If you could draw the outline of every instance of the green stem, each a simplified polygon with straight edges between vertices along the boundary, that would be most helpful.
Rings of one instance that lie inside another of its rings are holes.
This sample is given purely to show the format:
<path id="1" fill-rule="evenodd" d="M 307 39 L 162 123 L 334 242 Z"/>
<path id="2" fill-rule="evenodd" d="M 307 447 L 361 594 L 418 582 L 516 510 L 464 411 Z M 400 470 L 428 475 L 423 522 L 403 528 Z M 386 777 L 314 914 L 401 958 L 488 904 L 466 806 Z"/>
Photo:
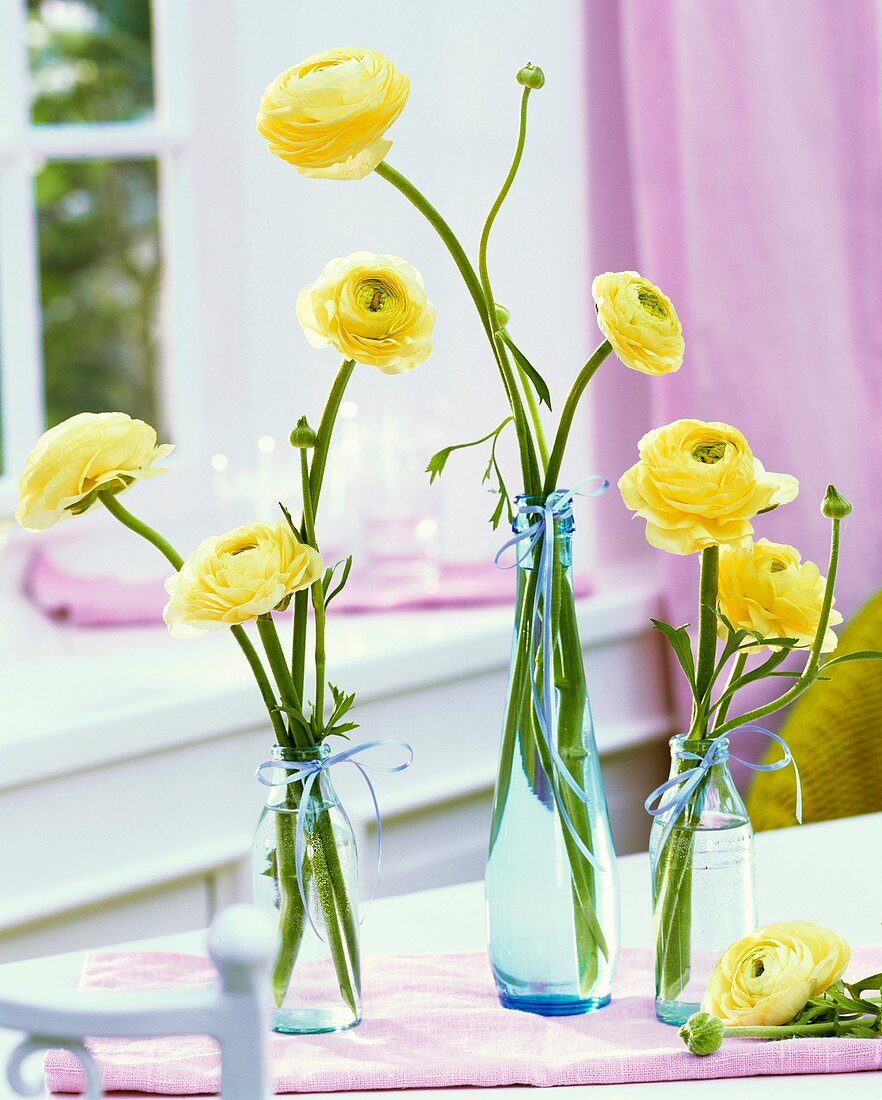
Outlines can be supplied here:
<path id="1" fill-rule="evenodd" d="M 375 170 L 377 174 L 391 184 L 423 214 L 439 235 L 452 257 L 474 302 L 498 366 L 516 425 L 525 493 L 533 494 L 537 493 L 540 482 L 534 447 L 515 379 L 506 357 L 502 355 L 495 331 L 495 310 L 492 303 L 488 306 L 481 283 L 461 244 L 441 214 L 407 178 L 383 160 Z"/>
<path id="2" fill-rule="evenodd" d="M 314 650 L 315 674 L 315 700 L 313 706 L 313 716 L 314 728 L 320 731 L 323 727 L 326 655 L 325 646 L 326 622 L 323 582 L 320 577 L 311 587 L 311 594 L 315 627 Z M 301 472 L 303 495 L 303 523 L 308 543 L 317 551 L 319 550 L 315 530 L 315 512 L 311 484 L 311 479 L 305 451 L 301 451 Z M 322 483 L 319 478 L 318 488 Z"/>
<path id="3" fill-rule="evenodd" d="M 256 681 L 271 721 L 279 745 L 287 745 L 291 742 L 277 709 L 277 702 L 265 670 L 253 645 L 241 626 L 232 626 L 231 632 L 245 655 Z M 179 572 L 184 559 L 165 538 L 122 506 L 117 497 L 108 493 L 98 493 L 99 498 L 109 512 L 126 527 L 145 539 L 157 548 L 173 566 Z"/>
<path id="4" fill-rule="evenodd" d="M 822 1023 L 798 1024 L 772 1026 L 752 1026 L 730 1027 L 724 1028 L 723 1035 L 728 1038 L 784 1039 L 785 1038 L 839 1036 L 847 1034 L 848 1030 L 848 1024 Z"/>
<path id="5" fill-rule="evenodd" d="M 167 540 L 151 527 L 130 513 L 119 501 L 117 496 L 106 492 L 99 492 L 98 497 L 111 514 L 125 526 L 155 546 L 165 557 L 178 572 L 185 560 L 171 545 Z"/>
<path id="6" fill-rule="evenodd" d="M 518 134 L 515 152 L 508 173 L 484 223 L 478 248 L 478 267 L 480 281 L 488 313 L 494 332 L 494 338 L 500 355 L 508 357 L 501 342 L 496 337 L 497 320 L 495 299 L 490 281 L 487 256 L 490 233 L 497 216 L 513 184 L 522 159 L 526 137 L 528 102 L 531 89 L 525 86 L 522 94 Z M 517 370 L 526 401 L 539 449 L 543 472 L 548 464 L 548 449 L 541 420 L 532 386 L 524 371 L 518 366 Z"/>
<path id="7" fill-rule="evenodd" d="M 288 707 L 298 712 L 302 711 L 301 703 L 296 691 L 281 645 L 271 612 L 257 617 L 257 628 L 283 703 Z M 288 722 L 292 739 L 299 748 L 310 747 L 308 739 L 297 721 L 292 720 Z"/>
<path id="8" fill-rule="evenodd" d="M 729 693 L 731 688 L 742 676 L 749 655 L 745 652 L 738 655 L 732 667 L 724 689 L 719 707 L 714 723 L 714 732 L 724 723 L 733 695 Z"/>
<path id="9" fill-rule="evenodd" d="M 316 444 L 310 466 L 309 482 L 312 511 L 313 535 L 314 541 L 314 526 L 331 440 L 342 400 L 355 366 L 354 360 L 344 360 L 339 369 L 326 401 L 317 433 Z M 307 624 L 309 596 L 305 589 L 295 594 L 293 605 L 291 673 L 298 696 L 302 699 L 304 691 Z M 304 514 L 303 531 L 304 537 L 308 537 L 306 531 Z M 304 481 L 304 502 L 306 494 Z"/>
<path id="10" fill-rule="evenodd" d="M 317 514 L 325 470 L 332 436 L 341 403 L 355 366 L 355 361 L 350 359 L 341 364 L 327 399 L 317 432 L 317 439 L 310 467 L 310 483 L 314 518 Z"/>
<path id="11" fill-rule="evenodd" d="M 820 660 L 821 650 L 828 625 L 834 594 L 836 576 L 838 569 L 840 546 L 840 520 L 832 519 L 831 544 L 825 593 L 818 625 L 809 660 L 801 676 L 789 690 L 770 703 L 748 712 L 717 727 L 715 731 L 715 736 L 723 735 L 740 726 L 752 723 L 780 709 L 796 699 L 814 682 Z"/>
<path id="12" fill-rule="evenodd" d="M 706 705 L 705 698 L 712 679 L 716 662 L 717 640 L 717 621 L 716 612 L 718 599 L 719 547 L 714 545 L 702 550 L 700 572 L 699 617 L 698 646 L 696 673 L 696 692 L 698 701 L 693 718 L 692 737 L 703 737 Z"/>
<path id="13" fill-rule="evenodd" d="M 575 381 L 566 400 L 555 437 L 545 477 L 544 493 L 545 497 L 559 487 L 557 484 L 569 435 L 579 402 L 586 387 L 602 363 L 612 351 L 609 341 L 604 341 L 596 350 L 580 372 Z"/>

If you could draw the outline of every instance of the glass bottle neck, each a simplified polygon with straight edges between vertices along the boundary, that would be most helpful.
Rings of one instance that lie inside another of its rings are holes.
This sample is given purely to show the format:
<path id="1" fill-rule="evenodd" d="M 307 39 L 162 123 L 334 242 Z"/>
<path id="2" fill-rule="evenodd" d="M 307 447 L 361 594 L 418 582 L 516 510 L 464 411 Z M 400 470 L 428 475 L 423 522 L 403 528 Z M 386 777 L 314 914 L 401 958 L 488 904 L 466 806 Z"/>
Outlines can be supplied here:
<path id="1" fill-rule="evenodd" d="M 697 792 L 702 802 L 704 812 L 721 818 L 748 821 L 747 811 L 730 772 L 728 752 L 728 738 L 692 738 L 687 735 L 678 735 L 670 739 L 671 760 L 670 779 L 690 770 L 699 767 L 709 752 L 714 751 L 716 760 L 708 768 L 704 779 Z"/>
<path id="2" fill-rule="evenodd" d="M 568 494 L 566 490 L 558 490 L 546 497 L 542 496 L 520 495 L 515 498 L 516 512 L 512 526 L 514 535 L 524 535 L 543 520 L 542 510 L 552 507 Z M 572 536 L 576 526 L 569 505 L 555 515 L 553 521 L 554 563 L 565 570 L 570 570 L 572 563 Z M 545 534 L 530 551 L 528 542 L 525 538 L 514 547 L 515 555 L 520 571 L 535 571 L 538 567 Z M 546 517 L 546 531 L 549 525 Z"/>

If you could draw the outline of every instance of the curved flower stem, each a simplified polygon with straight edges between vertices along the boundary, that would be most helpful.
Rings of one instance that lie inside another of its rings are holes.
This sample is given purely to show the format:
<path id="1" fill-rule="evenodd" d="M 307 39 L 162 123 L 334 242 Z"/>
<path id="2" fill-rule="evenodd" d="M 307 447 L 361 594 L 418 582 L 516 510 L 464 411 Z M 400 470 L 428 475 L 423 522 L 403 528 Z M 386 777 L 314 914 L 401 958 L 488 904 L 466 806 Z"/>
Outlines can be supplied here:
<path id="1" fill-rule="evenodd" d="M 355 360 L 343 360 L 336 376 L 325 405 L 317 433 L 316 445 L 310 465 L 309 484 L 312 512 L 313 534 L 311 541 L 305 526 L 305 514 L 302 526 L 302 534 L 316 549 L 314 529 L 315 516 L 321 491 L 332 436 L 341 403 L 355 366 Z M 297 694 L 303 699 L 304 686 L 308 602 L 309 596 L 306 590 L 295 593 L 293 605 L 291 672 Z M 304 508 L 306 497 L 306 482 L 304 482 Z"/>
<path id="2" fill-rule="evenodd" d="M 440 213 L 410 181 L 383 160 L 375 170 L 378 175 L 390 183 L 422 213 L 437 232 L 450 253 L 474 302 L 498 366 L 516 427 L 525 492 L 532 495 L 538 491 L 540 480 L 534 446 L 514 375 L 506 357 L 501 354 L 495 331 L 495 310 L 491 313 L 492 305 L 488 306 L 480 281 L 460 242 Z"/>
<path id="3" fill-rule="evenodd" d="M 521 102 L 519 128 L 515 152 L 508 173 L 484 223 L 478 248 L 478 270 L 485 303 L 494 332 L 494 338 L 500 355 L 508 357 L 504 347 L 496 336 L 497 323 L 495 301 L 489 276 L 487 253 L 490 234 L 496 218 L 512 186 L 522 159 L 526 137 L 528 102 L 531 89 L 524 86 Z M 518 366 L 518 373 L 535 433 L 541 460 L 543 473 L 548 463 L 548 449 L 538 408 L 531 384 L 524 371 Z"/>
<path id="4" fill-rule="evenodd" d="M 832 522 L 831 545 L 824 599 L 815 637 L 808 662 L 800 677 L 789 690 L 770 703 L 748 712 L 717 727 L 714 732 L 715 736 L 727 733 L 740 726 L 752 723 L 780 709 L 796 699 L 813 683 L 817 673 L 824 639 L 827 630 L 834 593 L 836 576 L 838 569 L 840 542 L 840 520 L 834 518 Z"/>
<path id="5" fill-rule="evenodd" d="M 744 652 L 738 655 L 733 665 L 721 698 L 721 702 L 714 723 L 714 733 L 724 722 L 733 696 L 726 693 L 739 680 L 743 673 L 748 657 L 748 653 Z"/>
<path id="6" fill-rule="evenodd" d="M 716 663 L 717 641 L 717 620 L 716 613 L 718 598 L 719 558 L 719 546 L 713 545 L 701 550 L 698 649 L 696 668 L 696 694 L 698 702 L 693 715 L 692 737 L 705 737 L 702 726 L 706 721 L 706 695 L 712 679 Z"/>
<path id="7" fill-rule="evenodd" d="M 585 389 L 603 361 L 608 357 L 612 350 L 610 343 L 605 340 L 596 350 L 580 372 L 575 381 L 566 400 L 555 437 L 550 459 L 547 468 L 543 493 L 546 496 L 558 488 L 557 483 L 569 435 L 579 402 Z"/>
<path id="8" fill-rule="evenodd" d="M 310 467 L 310 483 L 313 513 L 313 519 L 317 513 L 330 444 L 339 410 L 346 389 L 355 367 L 355 360 L 343 360 L 328 396 L 318 429 L 316 445 Z"/>
<path id="9" fill-rule="evenodd" d="M 111 493 L 99 492 L 98 497 L 110 513 L 126 527 L 155 546 L 171 564 L 175 570 L 179 571 L 185 559 L 171 546 L 167 540 L 151 527 L 133 515 L 119 502 L 118 497 Z"/>
<path id="10" fill-rule="evenodd" d="M 231 632 L 245 655 L 257 683 L 279 744 L 290 745 L 291 741 L 277 709 L 277 702 L 265 670 L 255 649 L 243 628 L 237 625 L 230 628 Z M 108 493 L 99 493 L 98 497 L 111 514 L 125 526 L 156 547 L 178 572 L 184 560 L 165 538 L 122 506 L 115 495 Z"/>

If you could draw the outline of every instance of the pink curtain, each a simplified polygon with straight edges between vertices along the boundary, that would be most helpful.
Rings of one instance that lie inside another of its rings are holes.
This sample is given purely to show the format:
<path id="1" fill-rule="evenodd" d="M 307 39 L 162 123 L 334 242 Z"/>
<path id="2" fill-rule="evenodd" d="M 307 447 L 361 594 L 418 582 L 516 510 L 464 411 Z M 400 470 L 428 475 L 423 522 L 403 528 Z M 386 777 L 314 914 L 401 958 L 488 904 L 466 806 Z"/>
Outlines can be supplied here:
<path id="1" fill-rule="evenodd" d="M 838 604 L 846 615 L 882 584 L 882 109 L 879 10 L 874 0 L 588 0 L 586 11 L 590 177 L 592 192 L 592 265 L 597 268 L 633 266 L 662 286 L 675 301 L 683 322 L 688 352 L 681 372 L 650 388 L 653 424 L 687 416 L 728 421 L 742 430 L 767 469 L 792 472 L 802 483 L 798 501 L 756 522 L 757 534 L 793 544 L 824 569 L 830 527 L 818 511 L 827 482 L 833 482 L 856 506 L 845 534 Z M 692 618 L 696 587 L 696 561 L 671 559 L 671 615 L 676 622 Z"/>

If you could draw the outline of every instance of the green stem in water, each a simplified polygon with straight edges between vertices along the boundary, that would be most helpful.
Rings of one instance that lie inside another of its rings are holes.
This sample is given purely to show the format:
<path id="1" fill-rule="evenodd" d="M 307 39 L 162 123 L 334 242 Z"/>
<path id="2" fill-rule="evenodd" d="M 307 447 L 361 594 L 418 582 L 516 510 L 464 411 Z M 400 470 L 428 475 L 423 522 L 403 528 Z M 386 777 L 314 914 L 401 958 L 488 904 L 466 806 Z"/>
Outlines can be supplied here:
<path id="1" fill-rule="evenodd" d="M 271 721 L 278 743 L 286 747 L 291 742 L 277 708 L 277 702 L 265 670 L 253 645 L 241 626 L 232 626 L 231 632 L 245 655 L 256 681 Z M 121 504 L 115 495 L 108 493 L 99 493 L 98 497 L 111 514 L 126 527 L 156 547 L 178 572 L 184 559 L 163 536 L 131 513 Z"/>
<path id="2" fill-rule="evenodd" d="M 719 547 L 715 544 L 701 551 L 698 648 L 696 672 L 696 693 L 699 702 L 694 709 L 692 737 L 704 737 L 705 712 L 706 708 L 705 699 L 716 666 L 717 636 L 717 616 L 719 565 Z"/>
<path id="3" fill-rule="evenodd" d="M 789 690 L 770 703 L 726 722 L 716 728 L 715 736 L 723 735 L 740 726 L 752 723 L 780 709 L 796 699 L 813 683 L 817 672 L 824 639 L 828 626 L 834 595 L 836 576 L 838 569 L 840 546 L 840 519 L 832 519 L 831 544 L 824 598 L 820 617 L 815 637 L 807 664 L 800 677 Z"/>
<path id="4" fill-rule="evenodd" d="M 603 361 L 608 357 L 612 350 L 610 343 L 605 340 L 596 350 L 580 372 L 575 381 L 566 400 L 555 437 L 545 477 L 544 494 L 546 496 L 558 488 L 557 481 L 559 477 L 565 451 L 575 414 L 583 392 Z"/>
<path id="5" fill-rule="evenodd" d="M 481 283 L 460 242 L 440 213 L 410 181 L 383 160 L 375 170 L 379 176 L 394 186 L 431 224 L 443 241 L 454 261 L 474 302 L 498 366 L 516 427 L 525 493 L 532 494 L 537 493 L 540 481 L 534 446 L 514 376 L 506 358 L 501 355 L 495 331 L 495 309 L 492 303 L 488 306 Z"/>

